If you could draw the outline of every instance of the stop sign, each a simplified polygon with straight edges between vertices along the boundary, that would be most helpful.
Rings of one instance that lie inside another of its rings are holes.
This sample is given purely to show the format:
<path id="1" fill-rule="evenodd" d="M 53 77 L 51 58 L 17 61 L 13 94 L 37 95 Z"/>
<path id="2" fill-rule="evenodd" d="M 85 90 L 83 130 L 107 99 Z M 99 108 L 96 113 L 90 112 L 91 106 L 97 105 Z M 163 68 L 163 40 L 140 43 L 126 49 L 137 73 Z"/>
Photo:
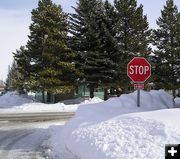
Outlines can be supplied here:
<path id="1" fill-rule="evenodd" d="M 128 63 L 127 68 L 127 74 L 130 79 L 135 83 L 142 83 L 146 81 L 151 75 L 151 65 L 145 58 L 141 57 L 136 57 L 134 58 Z"/>

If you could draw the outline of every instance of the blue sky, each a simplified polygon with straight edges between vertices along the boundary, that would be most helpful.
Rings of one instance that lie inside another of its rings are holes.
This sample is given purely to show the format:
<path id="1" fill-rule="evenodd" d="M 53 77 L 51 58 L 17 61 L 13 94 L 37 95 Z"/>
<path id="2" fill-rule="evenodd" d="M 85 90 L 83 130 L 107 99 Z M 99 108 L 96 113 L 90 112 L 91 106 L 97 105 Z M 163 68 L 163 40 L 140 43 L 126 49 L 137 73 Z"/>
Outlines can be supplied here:
<path id="1" fill-rule="evenodd" d="M 12 53 L 22 45 L 25 45 L 28 39 L 27 36 L 29 33 L 29 26 L 31 22 L 31 13 L 30 13 L 32 9 L 37 7 L 38 1 L 39 0 L 0 0 L 0 21 L 1 19 L 0 33 L 0 81 L 1 79 L 5 80 L 7 75 L 8 69 L 8 65 L 12 64 L 13 58 L 13 57 Z M 160 10 L 162 9 L 166 2 L 166 0 L 137 0 L 139 5 L 140 3 L 144 5 L 144 14 L 147 14 L 149 23 L 151 28 L 156 28 L 156 20 L 160 15 Z M 56 4 L 61 4 L 65 12 L 72 12 L 73 10 L 70 6 L 75 6 L 76 0 L 53 0 Z M 180 8 L 180 0 L 174 0 L 176 5 Z M 113 0 L 109 1 L 113 2 Z"/>

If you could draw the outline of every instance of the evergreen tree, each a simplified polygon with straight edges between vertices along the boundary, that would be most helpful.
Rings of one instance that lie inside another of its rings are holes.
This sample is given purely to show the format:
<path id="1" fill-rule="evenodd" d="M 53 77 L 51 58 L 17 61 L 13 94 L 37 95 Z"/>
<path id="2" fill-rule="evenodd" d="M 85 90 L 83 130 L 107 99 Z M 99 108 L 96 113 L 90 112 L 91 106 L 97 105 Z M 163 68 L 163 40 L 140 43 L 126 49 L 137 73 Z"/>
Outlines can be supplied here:
<path id="1" fill-rule="evenodd" d="M 23 88 L 24 83 L 23 79 L 23 75 L 19 72 L 17 66 L 18 68 L 16 61 L 13 61 L 11 68 L 9 65 L 9 70 L 8 75 L 6 81 L 6 90 L 14 91 L 18 91 L 20 93 L 24 93 L 24 86 Z"/>
<path id="2" fill-rule="evenodd" d="M 73 89 L 74 83 L 77 77 L 78 72 L 75 67 L 74 60 L 75 54 L 67 46 L 67 36 L 68 30 L 67 15 L 63 12 L 61 7 L 56 5 L 50 0 L 40 0 L 37 8 L 32 10 L 32 20 L 33 22 L 30 27 L 30 33 L 29 40 L 27 46 L 28 51 L 26 53 L 27 58 L 30 59 L 30 67 L 29 65 L 30 73 L 29 71 L 30 76 L 31 90 L 38 91 L 42 91 L 43 95 L 43 102 L 44 100 L 44 92 L 53 93 L 64 93 Z"/>
<path id="3" fill-rule="evenodd" d="M 94 80 L 88 78 L 88 75 L 90 75 L 94 74 L 94 67 L 87 64 L 87 59 L 91 54 L 92 64 L 93 65 L 95 66 L 94 60 L 98 59 L 98 54 L 95 53 L 96 42 L 94 40 L 93 34 L 89 26 L 90 21 L 94 21 L 91 16 L 94 12 L 97 5 L 97 1 L 95 0 L 90 1 L 86 0 L 79 0 L 77 4 L 77 8 L 74 8 L 74 9 L 76 13 L 71 15 L 70 18 L 70 33 L 73 35 L 70 41 L 71 45 L 71 47 L 75 52 L 76 50 L 77 56 L 76 63 L 78 68 L 83 72 L 83 76 L 81 78 L 87 83 L 85 84 L 89 84 L 90 90 L 90 97 L 94 97 L 94 91 L 95 83 L 97 86 L 98 79 Z M 89 72 L 85 71 L 85 68 L 87 68 L 87 65 L 89 65 Z M 94 53 L 94 57 L 92 57 L 93 52 Z"/>
<path id="4" fill-rule="evenodd" d="M 19 83 L 20 86 L 21 84 L 21 89 L 24 90 L 30 91 L 31 89 L 31 84 L 32 86 L 30 79 L 30 74 L 31 70 L 30 59 L 27 55 L 28 51 L 27 53 L 27 48 L 26 48 L 23 46 L 22 45 L 18 51 L 17 49 L 15 53 L 13 53 L 14 55 L 14 64 L 16 69 L 19 73 L 20 75 L 18 79 L 19 79 L 18 83 Z"/>
<path id="5" fill-rule="evenodd" d="M 90 97 L 93 97 L 94 89 L 95 87 L 102 86 L 107 87 L 107 85 L 111 85 L 114 81 L 112 80 L 115 78 L 117 70 L 117 66 L 115 62 L 117 49 L 115 38 L 113 36 L 113 20 L 112 16 L 114 11 L 112 6 L 106 1 L 105 4 L 99 0 L 94 0 L 90 1 L 86 0 L 80 0 L 77 4 L 77 8 L 74 8 L 76 13 L 71 15 L 70 19 L 71 25 L 70 33 L 73 35 L 71 39 L 71 48 L 76 52 L 78 56 L 77 61 L 77 66 L 83 71 L 84 75 L 83 77 L 86 81 L 90 88 Z"/>
<path id="6" fill-rule="evenodd" d="M 126 74 L 126 68 L 127 64 L 132 58 L 136 56 L 140 56 L 147 57 L 149 53 L 150 49 L 148 46 L 150 42 L 150 38 L 151 30 L 149 30 L 149 26 L 147 20 L 147 16 L 143 15 L 143 5 L 137 6 L 137 1 L 135 0 L 115 0 L 114 3 L 116 10 L 117 23 L 116 24 L 116 33 L 117 31 L 116 37 L 120 48 L 123 53 L 123 57 L 124 58 L 119 61 L 119 65 L 121 73 L 121 77 L 122 75 L 124 80 L 122 85 L 127 85 L 128 80 Z"/>
<path id="7" fill-rule="evenodd" d="M 178 46 L 177 49 L 178 47 L 176 54 L 177 60 L 176 58 L 176 63 L 175 67 L 176 73 L 177 82 L 177 86 L 179 89 L 180 92 L 180 49 Z M 176 23 L 177 27 L 177 32 L 176 36 L 177 42 L 179 45 L 180 47 L 180 11 L 177 16 L 177 25 Z"/>
<path id="8" fill-rule="evenodd" d="M 157 20 L 157 24 L 159 28 L 156 30 L 154 30 L 153 39 L 154 37 L 154 44 L 157 48 L 156 53 L 156 57 L 159 59 L 158 64 L 156 61 L 156 70 L 157 74 L 155 78 L 156 86 L 158 86 L 162 88 L 171 89 L 173 90 L 173 96 L 175 96 L 175 89 L 179 87 L 178 84 L 179 75 L 180 69 L 179 70 L 180 64 L 180 48 L 179 50 L 180 43 L 179 39 L 180 33 L 179 26 L 180 28 L 180 20 L 178 17 L 178 11 L 177 7 L 174 3 L 173 0 L 167 0 L 166 5 L 162 11 L 161 12 L 161 17 Z"/>

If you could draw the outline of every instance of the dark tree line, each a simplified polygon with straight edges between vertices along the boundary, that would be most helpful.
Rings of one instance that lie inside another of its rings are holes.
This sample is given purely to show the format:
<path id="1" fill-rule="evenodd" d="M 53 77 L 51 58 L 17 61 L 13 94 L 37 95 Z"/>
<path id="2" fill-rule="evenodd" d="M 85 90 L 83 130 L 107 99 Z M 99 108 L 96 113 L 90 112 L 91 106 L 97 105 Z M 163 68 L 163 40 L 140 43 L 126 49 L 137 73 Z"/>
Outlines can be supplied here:
<path id="1" fill-rule="evenodd" d="M 154 60 L 155 69 L 154 72 L 154 81 L 157 88 L 163 88 L 168 89 L 173 91 L 173 95 L 175 96 L 175 90 L 180 87 L 180 14 L 177 7 L 174 3 L 173 0 L 167 0 L 166 5 L 162 11 L 161 12 L 161 17 L 159 17 L 157 21 L 158 29 L 154 30 L 152 35 L 153 37 L 153 43 L 157 48 L 154 53 L 155 53 Z"/>
<path id="2" fill-rule="evenodd" d="M 32 23 L 29 28 L 30 32 L 29 39 L 26 46 L 21 48 L 14 53 L 14 57 L 15 61 L 9 74 L 8 79 L 10 81 L 14 80 L 14 84 L 8 87 L 19 90 L 34 91 L 48 92 L 48 94 L 57 93 L 65 93 L 85 82 L 90 89 L 90 97 L 94 97 L 94 89 L 100 86 L 104 88 L 105 96 L 105 100 L 107 97 L 107 89 L 116 88 L 120 88 L 124 90 L 130 85 L 130 81 L 127 77 L 126 72 L 126 65 L 134 56 L 142 56 L 148 58 L 151 62 L 153 66 L 153 76 L 151 79 L 154 83 L 156 89 L 164 88 L 175 91 L 180 86 L 180 14 L 173 0 L 167 0 L 166 4 L 161 12 L 161 15 L 157 21 L 158 29 L 149 29 L 149 25 L 147 21 L 147 16 L 143 14 L 143 5 L 138 6 L 136 0 L 115 0 L 113 5 L 107 1 L 97 0 L 80 0 L 78 1 L 73 14 L 63 12 L 61 6 L 54 3 L 50 0 L 39 0 L 38 7 L 32 10 Z M 151 49 L 150 44 L 155 45 L 155 50 Z"/>

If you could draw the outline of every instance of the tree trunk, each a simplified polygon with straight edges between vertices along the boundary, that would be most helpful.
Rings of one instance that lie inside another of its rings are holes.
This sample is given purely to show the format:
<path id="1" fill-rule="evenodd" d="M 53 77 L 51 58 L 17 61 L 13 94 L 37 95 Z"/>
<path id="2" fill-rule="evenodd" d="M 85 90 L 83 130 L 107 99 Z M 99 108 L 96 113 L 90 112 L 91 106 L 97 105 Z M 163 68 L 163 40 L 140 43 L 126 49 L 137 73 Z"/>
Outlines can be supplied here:
<path id="1" fill-rule="evenodd" d="M 175 108 L 175 101 L 176 93 L 175 89 L 172 90 L 173 98 L 173 105 Z"/>
<path id="2" fill-rule="evenodd" d="M 174 99 L 176 96 L 176 92 L 174 88 L 172 91 L 172 92 Z"/>
<path id="3" fill-rule="evenodd" d="M 107 100 L 108 98 L 108 93 L 107 88 L 104 88 L 104 100 Z"/>
<path id="4" fill-rule="evenodd" d="M 49 92 L 47 92 L 47 103 L 51 103 L 51 93 Z"/>
<path id="5" fill-rule="evenodd" d="M 90 98 L 93 98 L 94 96 L 94 87 L 92 86 L 90 86 Z"/>
<path id="6" fill-rule="evenodd" d="M 42 102 L 45 103 L 45 93 L 43 88 L 42 93 Z"/>

